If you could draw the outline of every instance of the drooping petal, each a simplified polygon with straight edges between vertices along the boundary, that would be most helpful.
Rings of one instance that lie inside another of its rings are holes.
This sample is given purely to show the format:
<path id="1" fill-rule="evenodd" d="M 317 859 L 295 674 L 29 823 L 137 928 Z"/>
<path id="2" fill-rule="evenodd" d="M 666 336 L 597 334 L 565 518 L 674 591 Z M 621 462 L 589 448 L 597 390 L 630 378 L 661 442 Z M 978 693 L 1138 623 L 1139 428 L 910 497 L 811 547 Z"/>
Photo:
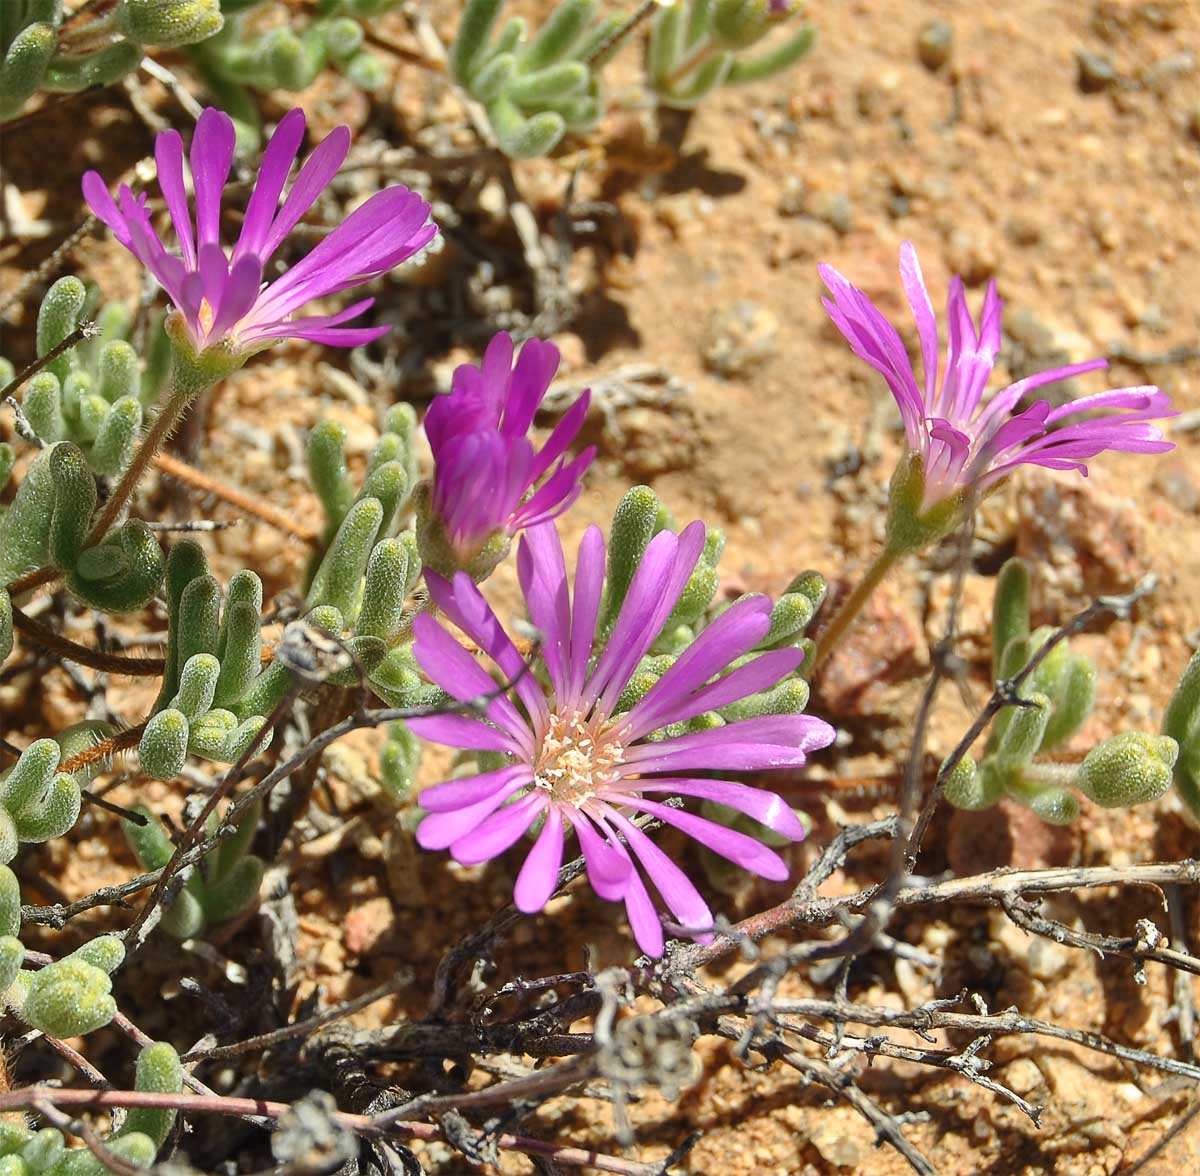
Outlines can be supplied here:
<path id="1" fill-rule="evenodd" d="M 805 836 L 804 826 L 791 808 L 780 796 L 768 790 L 728 781 L 707 779 L 653 777 L 626 782 L 630 788 L 643 793 L 664 793 L 709 800 L 745 814 L 779 834 L 795 841 L 803 840 Z M 612 799 L 616 803 L 622 790 L 614 787 Z"/>

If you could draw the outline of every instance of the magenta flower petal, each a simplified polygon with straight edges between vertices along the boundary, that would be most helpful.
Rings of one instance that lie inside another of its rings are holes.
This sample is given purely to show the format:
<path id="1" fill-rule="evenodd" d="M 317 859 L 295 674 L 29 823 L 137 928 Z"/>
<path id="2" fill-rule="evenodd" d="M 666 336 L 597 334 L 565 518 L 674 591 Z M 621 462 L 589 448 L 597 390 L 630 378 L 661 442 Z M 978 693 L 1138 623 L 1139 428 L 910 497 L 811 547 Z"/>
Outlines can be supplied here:
<path id="1" fill-rule="evenodd" d="M 729 781 L 692 778 L 693 771 L 795 767 L 834 738 L 829 724 L 807 715 L 768 715 L 657 742 L 638 742 L 657 727 L 769 688 L 799 665 L 799 650 L 769 651 L 729 672 L 728 666 L 761 640 L 769 626 L 770 604 L 759 597 L 738 602 L 712 623 L 683 655 L 629 716 L 612 713 L 617 700 L 681 596 L 705 542 L 704 527 L 697 522 L 678 535 L 664 531 L 652 540 L 607 640 L 596 634 L 606 561 L 600 530 L 590 527 L 581 542 L 572 598 L 562 544 L 552 525 L 533 528 L 522 537 L 517 568 L 530 617 L 541 631 L 550 689 L 529 673 L 516 689 L 524 709 L 491 714 L 504 735 L 468 717 L 440 716 L 410 721 L 417 734 L 454 746 L 511 736 L 520 746 L 504 770 L 440 784 L 421 794 L 429 813 L 419 826 L 418 841 L 425 848 L 448 848 L 457 862 L 476 865 L 512 848 L 542 812 L 546 822 L 521 868 L 513 898 L 523 912 L 539 911 L 553 892 L 568 827 L 575 831 L 594 892 L 607 901 L 624 901 L 634 935 L 643 952 L 662 953 L 663 932 L 643 871 L 676 921 L 695 938 L 704 938 L 712 924 L 711 912 L 688 876 L 630 818 L 639 811 L 660 818 L 709 848 L 767 878 L 780 879 L 787 873 L 785 861 L 755 838 L 649 798 L 666 794 L 719 802 L 796 841 L 803 837 L 803 826 L 783 800 L 769 791 Z M 427 578 L 434 602 L 511 678 L 520 656 L 475 584 L 461 572 L 451 581 L 432 573 Z M 491 693 L 494 679 L 433 619 L 425 615 L 415 623 L 417 659 L 432 679 L 463 701 Z M 507 363 L 506 348 L 496 348 L 492 355 Z M 459 386 L 470 388 L 475 376 L 465 376 Z"/>
<path id="2" fill-rule="evenodd" d="M 341 324 L 370 307 L 370 299 L 357 302 L 353 311 L 295 319 L 291 316 L 306 303 L 354 287 L 379 276 L 429 245 L 438 230 L 429 221 L 429 204 L 400 185 L 375 194 L 276 282 L 261 286 L 264 265 L 328 185 L 346 157 L 350 131 L 340 126 L 316 147 L 298 173 L 280 208 L 279 202 L 304 135 L 305 119 L 299 108 L 284 116 L 267 146 L 232 256 L 220 244 L 222 195 L 231 170 L 235 144 L 233 121 L 223 112 L 209 108 L 201 114 L 193 136 L 189 160 L 194 192 L 194 224 L 187 197 L 182 140 L 174 130 L 160 133 L 155 148 L 160 186 L 182 255 L 168 254 L 151 223 L 144 194 L 136 199 L 125 185 L 115 202 L 97 173 L 88 171 L 82 179 L 83 195 L 94 213 L 155 277 L 181 314 L 197 350 L 223 345 L 248 355 L 279 338 L 300 338 L 335 346 L 357 346 L 380 337 L 388 327 L 343 328 Z"/>
<path id="3" fill-rule="evenodd" d="M 535 913 L 541 910 L 553 894 L 562 862 L 564 843 L 563 818 L 555 806 L 547 806 L 545 823 L 518 875 L 514 889 L 514 903 L 523 913 Z"/>
<path id="4" fill-rule="evenodd" d="M 576 500 L 595 452 L 591 447 L 569 464 L 564 453 L 581 428 L 587 409 L 587 392 L 566 413 L 541 451 L 537 451 L 526 436 L 558 366 L 559 350 L 548 342 L 530 338 L 516 354 L 511 336 L 500 332 L 489 342 L 480 365 L 460 365 L 454 372 L 450 394 L 437 397 L 425 416 L 424 427 L 434 458 L 430 511 L 460 566 L 467 567 L 493 535 L 514 534 L 557 517 Z"/>
<path id="5" fill-rule="evenodd" d="M 476 865 L 494 858 L 516 843 L 547 805 L 546 797 L 538 791 L 531 791 L 514 802 L 490 814 L 474 828 L 461 836 L 450 846 L 451 854 L 462 865 Z M 421 829 L 428 822 L 442 816 L 453 817 L 452 813 L 432 815 L 422 822 Z"/>
<path id="6" fill-rule="evenodd" d="M 175 130 L 167 130 L 156 137 L 155 154 L 159 184 L 181 247 L 184 264 L 189 268 L 194 268 L 197 260 L 188 199 L 184 179 L 184 155 L 181 137 Z"/>
<path id="7" fill-rule="evenodd" d="M 265 149 L 254 188 L 248 203 L 242 227 L 233 255 L 235 261 L 248 254 L 267 259 L 274 250 L 264 247 L 273 223 L 281 194 L 303 139 L 306 123 L 304 112 L 295 107 L 281 119 Z"/>
<path id="8" fill-rule="evenodd" d="M 236 141 L 236 137 L 232 119 L 224 112 L 207 107 L 198 119 L 191 147 L 190 161 L 195 193 L 196 221 L 196 239 L 198 249 L 207 243 L 219 243 L 221 196 L 231 168 Z"/>
<path id="9" fill-rule="evenodd" d="M 497 770 L 468 777 L 453 779 L 422 790 L 419 797 L 420 806 L 430 812 L 443 812 L 473 806 L 498 794 L 508 796 L 514 783 L 529 784 L 529 771 L 521 765 L 510 765 Z M 428 728 L 420 734 L 426 738 L 437 738 L 428 734 Z"/>
<path id="10" fill-rule="evenodd" d="M 630 807 L 657 817 L 665 823 L 679 829 L 700 844 L 752 873 L 774 881 L 786 880 L 788 873 L 787 865 L 777 853 L 754 838 L 686 811 L 672 808 L 639 796 L 626 798 L 625 803 Z"/>
<path id="11" fill-rule="evenodd" d="M 971 486 L 982 492 L 1023 463 L 1087 473 L 1086 461 L 1106 450 L 1158 454 L 1174 447 L 1150 421 L 1176 415 L 1166 394 L 1151 386 L 1105 391 L 1054 409 L 1044 400 L 1013 416 L 1023 396 L 1041 386 L 1107 366 L 1104 360 L 1088 361 L 1029 376 L 983 400 L 1001 345 L 1002 303 L 993 281 L 986 290 L 978 331 L 971 316 L 961 278 L 951 280 L 947 301 L 948 349 L 939 385 L 937 323 L 915 250 L 906 242 L 900 253 L 900 276 L 918 329 L 925 379 L 922 393 L 897 331 L 863 293 L 828 264 L 818 268 L 831 296 L 822 303 L 856 355 L 884 375 L 900 410 L 910 451 L 920 454 L 925 485 L 923 507 L 927 509 Z M 1062 420 L 1093 411 L 1115 414 L 1079 420 L 1067 430 L 1058 427 Z"/>

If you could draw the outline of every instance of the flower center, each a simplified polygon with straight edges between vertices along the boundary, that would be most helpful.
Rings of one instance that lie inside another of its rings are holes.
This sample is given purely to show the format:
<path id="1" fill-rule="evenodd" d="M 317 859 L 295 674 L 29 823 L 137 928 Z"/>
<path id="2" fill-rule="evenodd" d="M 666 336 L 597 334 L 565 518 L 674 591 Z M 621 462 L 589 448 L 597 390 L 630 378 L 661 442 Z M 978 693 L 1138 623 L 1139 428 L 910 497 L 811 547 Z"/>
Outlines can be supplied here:
<path id="1" fill-rule="evenodd" d="M 619 778 L 624 752 L 623 746 L 603 730 L 597 731 L 577 711 L 569 714 L 552 714 L 534 766 L 534 781 L 536 786 L 548 792 L 554 802 L 580 808 L 599 790 Z"/>

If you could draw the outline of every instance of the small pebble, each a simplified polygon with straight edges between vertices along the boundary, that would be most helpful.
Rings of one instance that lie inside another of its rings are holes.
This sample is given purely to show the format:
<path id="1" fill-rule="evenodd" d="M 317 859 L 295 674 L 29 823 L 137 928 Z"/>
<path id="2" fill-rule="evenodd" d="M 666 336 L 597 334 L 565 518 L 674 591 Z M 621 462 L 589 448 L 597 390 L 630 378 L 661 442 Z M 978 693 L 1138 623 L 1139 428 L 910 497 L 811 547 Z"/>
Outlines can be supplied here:
<path id="1" fill-rule="evenodd" d="M 1076 55 L 1078 64 L 1078 86 L 1083 93 L 1097 93 L 1114 87 L 1118 81 L 1118 76 L 1115 68 L 1109 59 L 1103 56 L 1079 50 Z"/>
<path id="2" fill-rule="evenodd" d="M 931 71 L 937 71 L 949 61 L 953 45 L 953 28 L 947 21 L 934 19 L 925 24 L 918 35 L 917 44 L 917 53 L 920 61 Z"/>

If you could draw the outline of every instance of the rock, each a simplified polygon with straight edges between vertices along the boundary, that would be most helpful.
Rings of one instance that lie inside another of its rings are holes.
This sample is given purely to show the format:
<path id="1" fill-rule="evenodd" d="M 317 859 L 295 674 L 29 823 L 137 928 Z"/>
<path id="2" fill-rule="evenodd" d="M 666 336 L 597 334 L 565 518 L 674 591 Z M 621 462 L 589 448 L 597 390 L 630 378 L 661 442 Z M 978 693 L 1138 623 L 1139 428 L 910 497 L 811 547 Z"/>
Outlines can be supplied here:
<path id="1" fill-rule="evenodd" d="M 1068 865 L 1076 858 L 1079 834 L 1075 826 L 1053 826 L 1044 823 L 1029 809 L 1006 798 L 991 808 L 975 812 L 951 808 L 945 849 L 950 867 L 957 876 L 968 876 L 1004 867 L 1025 868 Z"/>
<path id="2" fill-rule="evenodd" d="M 935 19 L 925 24 L 918 35 L 917 42 L 917 54 L 920 61 L 931 71 L 937 71 L 949 61 L 953 46 L 953 28 L 947 21 Z"/>
<path id="3" fill-rule="evenodd" d="M 818 694 L 830 713 L 845 717 L 874 713 L 889 684 L 910 676 L 923 665 L 925 645 L 921 623 L 909 592 L 887 581 L 877 591 L 821 669 L 818 681 Z M 832 599 L 824 606 L 831 617 L 838 601 Z"/>
<path id="4" fill-rule="evenodd" d="M 343 924 L 343 944 L 348 954 L 360 957 L 370 952 L 383 937 L 392 929 L 394 922 L 392 902 L 386 897 L 375 897 L 367 900 L 348 913 Z"/>
<path id="5" fill-rule="evenodd" d="M 1115 86 L 1119 79 L 1115 68 L 1107 57 L 1081 50 L 1076 53 L 1078 68 L 1078 86 L 1083 93 L 1099 93 Z"/>
<path id="6" fill-rule="evenodd" d="M 1034 624 L 1058 623 L 1098 595 L 1128 591 L 1146 570 L 1144 515 L 1132 499 L 1106 492 L 1093 481 L 1070 475 L 1055 478 L 1042 469 L 1020 471 L 1016 476 L 1016 554 L 1034 567 L 1031 603 Z"/>
<path id="7" fill-rule="evenodd" d="M 961 225 L 952 232 L 947 243 L 947 263 L 952 271 L 959 274 L 968 286 L 980 286 L 995 275 L 999 262 L 999 256 L 996 244 L 989 231 Z"/>
<path id="8" fill-rule="evenodd" d="M 714 312 L 708 324 L 708 341 L 702 353 L 705 364 L 709 369 L 726 378 L 744 376 L 775 353 L 779 322 L 773 312 L 749 300 L 738 300 L 729 306 Z"/>

